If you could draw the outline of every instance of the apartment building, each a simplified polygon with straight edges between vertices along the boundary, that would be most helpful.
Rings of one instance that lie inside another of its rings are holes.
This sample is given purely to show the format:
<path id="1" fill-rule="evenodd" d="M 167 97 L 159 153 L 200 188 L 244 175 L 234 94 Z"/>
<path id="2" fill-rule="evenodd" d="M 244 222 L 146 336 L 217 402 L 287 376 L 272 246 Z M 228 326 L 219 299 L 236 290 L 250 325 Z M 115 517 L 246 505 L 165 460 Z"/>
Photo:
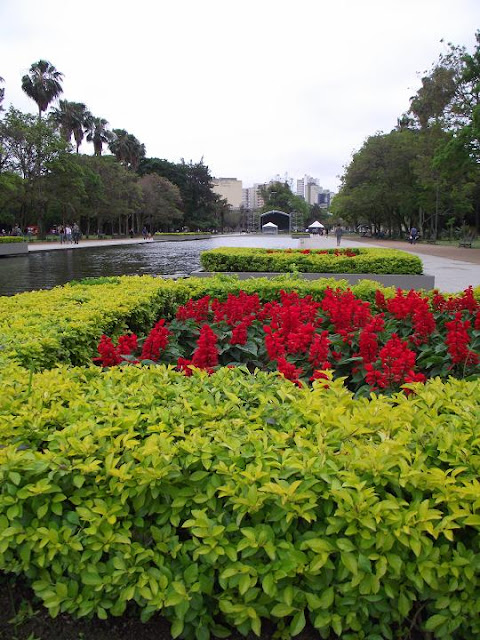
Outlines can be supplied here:
<path id="1" fill-rule="evenodd" d="M 212 180 L 213 186 L 213 191 L 226 200 L 230 207 L 235 210 L 239 210 L 242 203 L 243 192 L 242 187 L 242 181 L 235 178 L 216 178 Z"/>

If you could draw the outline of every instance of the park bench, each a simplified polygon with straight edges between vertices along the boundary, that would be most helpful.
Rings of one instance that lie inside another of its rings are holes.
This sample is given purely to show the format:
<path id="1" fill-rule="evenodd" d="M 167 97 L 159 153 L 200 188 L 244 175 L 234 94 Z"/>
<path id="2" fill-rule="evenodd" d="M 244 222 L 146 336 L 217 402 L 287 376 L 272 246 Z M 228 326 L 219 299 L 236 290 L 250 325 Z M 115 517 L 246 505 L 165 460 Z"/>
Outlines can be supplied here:
<path id="1" fill-rule="evenodd" d="M 473 235 L 468 235 L 470 236 L 464 236 L 466 237 L 460 239 L 458 247 L 462 247 L 467 248 L 472 248 L 472 244 L 474 239 Z"/>

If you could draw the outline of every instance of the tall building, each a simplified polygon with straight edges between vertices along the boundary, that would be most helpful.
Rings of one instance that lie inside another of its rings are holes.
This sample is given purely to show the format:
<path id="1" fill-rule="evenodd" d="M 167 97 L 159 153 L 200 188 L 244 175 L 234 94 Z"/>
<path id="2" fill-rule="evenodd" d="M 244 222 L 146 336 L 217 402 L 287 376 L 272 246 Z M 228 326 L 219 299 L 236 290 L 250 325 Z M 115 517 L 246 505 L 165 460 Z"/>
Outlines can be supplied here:
<path id="1" fill-rule="evenodd" d="M 264 201 L 260 193 L 260 189 L 266 185 L 257 183 L 251 187 L 242 189 L 242 203 L 245 209 L 250 210 L 255 210 L 259 209 L 264 206 Z"/>
<path id="2" fill-rule="evenodd" d="M 304 198 L 307 203 L 311 205 L 317 204 L 323 208 L 328 208 L 333 194 L 327 189 L 323 189 L 320 184 L 319 180 L 310 176 L 306 175 L 302 178 L 297 180 L 297 188 L 296 192 L 300 197 Z"/>
<path id="3" fill-rule="evenodd" d="M 238 210 L 242 204 L 242 181 L 235 178 L 215 178 L 212 180 L 213 186 L 213 191 L 225 199 L 231 208 Z"/>

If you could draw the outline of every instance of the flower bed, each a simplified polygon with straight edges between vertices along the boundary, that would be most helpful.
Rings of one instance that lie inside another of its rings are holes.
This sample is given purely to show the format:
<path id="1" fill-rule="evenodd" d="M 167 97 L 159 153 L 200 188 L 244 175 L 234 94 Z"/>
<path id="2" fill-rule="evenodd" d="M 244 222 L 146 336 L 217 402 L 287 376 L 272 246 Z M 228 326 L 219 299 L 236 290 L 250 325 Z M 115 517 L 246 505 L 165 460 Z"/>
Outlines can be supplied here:
<path id="1" fill-rule="evenodd" d="M 245 248 L 228 248 L 223 247 L 203 252 L 201 256 L 201 264 L 206 271 L 217 272 L 285 272 L 298 271 L 303 273 L 388 274 L 413 274 L 420 275 L 423 271 L 422 262 L 419 257 L 402 251 L 387 249 L 372 249 L 366 248 L 344 249 L 314 250 L 307 249 L 301 250 L 288 249 L 284 250 Z"/>
<path id="2" fill-rule="evenodd" d="M 445 297 L 436 292 L 431 299 L 412 291 L 406 293 L 398 290 L 393 298 L 386 299 L 381 291 L 377 291 L 375 306 L 358 298 L 350 291 L 327 289 L 322 301 L 315 301 L 311 296 L 301 297 L 295 292 L 281 293 L 280 300 L 262 303 L 257 294 L 229 295 L 225 302 L 209 296 L 190 301 L 178 309 L 174 320 L 159 319 L 147 337 L 140 342 L 135 334 L 123 334 L 115 345 L 109 336 L 103 335 L 98 348 L 100 356 L 96 359 L 105 367 L 129 362 L 134 364 L 160 362 L 175 365 L 189 376 L 194 366 L 212 372 L 219 367 L 245 365 L 251 370 L 277 371 L 299 386 L 326 376 L 325 371 L 330 370 L 335 378 L 344 377 L 347 387 L 359 395 L 379 391 L 391 393 L 407 383 L 425 381 L 427 377 L 455 375 L 460 378 L 479 374 L 480 332 L 480 306 L 470 287 L 460 296 Z"/>

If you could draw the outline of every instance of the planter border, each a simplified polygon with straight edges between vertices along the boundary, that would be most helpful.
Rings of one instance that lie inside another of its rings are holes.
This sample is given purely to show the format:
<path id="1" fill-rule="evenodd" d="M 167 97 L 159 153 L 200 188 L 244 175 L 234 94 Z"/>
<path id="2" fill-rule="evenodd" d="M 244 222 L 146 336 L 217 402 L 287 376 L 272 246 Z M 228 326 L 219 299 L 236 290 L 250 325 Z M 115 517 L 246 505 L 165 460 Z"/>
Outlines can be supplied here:
<path id="1" fill-rule="evenodd" d="M 200 240 L 212 238 L 212 234 L 199 234 L 193 234 L 189 235 L 185 234 L 166 234 L 154 235 L 153 238 L 154 242 L 163 242 L 172 241 L 177 242 L 177 241 Z"/>
<path id="2" fill-rule="evenodd" d="M 12 242 L 10 243 L 0 243 L 0 257 L 5 257 L 21 255 L 28 255 L 28 242 Z"/>
<path id="3" fill-rule="evenodd" d="M 350 273 L 307 273 L 301 272 L 295 275 L 305 280 L 316 280 L 325 278 L 339 280 L 346 280 L 352 285 L 356 284 L 361 280 L 372 280 L 377 282 L 386 287 L 393 286 L 404 289 L 422 289 L 429 290 L 434 288 L 435 277 L 431 275 L 397 274 L 376 274 L 368 273 L 364 274 Z M 210 272 L 199 270 L 190 274 L 191 276 L 200 277 L 212 277 L 216 275 L 230 276 L 236 276 L 241 280 L 252 278 L 271 278 L 289 275 L 283 272 Z"/>

